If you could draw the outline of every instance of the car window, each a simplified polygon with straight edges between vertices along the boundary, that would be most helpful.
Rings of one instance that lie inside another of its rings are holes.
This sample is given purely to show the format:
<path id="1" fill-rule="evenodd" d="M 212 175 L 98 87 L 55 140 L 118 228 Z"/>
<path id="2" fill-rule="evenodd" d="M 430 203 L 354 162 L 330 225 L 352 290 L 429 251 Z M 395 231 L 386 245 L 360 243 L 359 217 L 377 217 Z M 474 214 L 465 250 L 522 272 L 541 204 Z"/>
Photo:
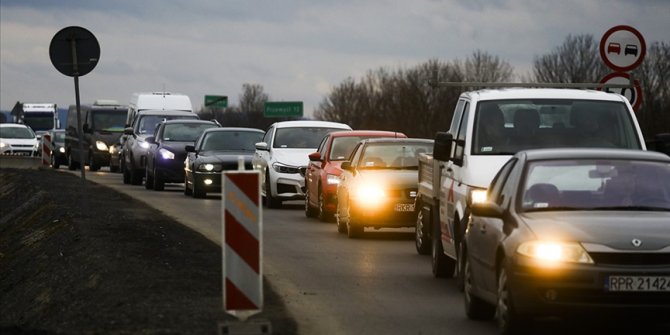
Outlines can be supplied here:
<path id="1" fill-rule="evenodd" d="M 418 155 L 421 153 L 432 153 L 433 146 L 432 142 L 423 143 L 413 142 L 397 142 L 393 143 L 369 143 L 364 149 L 359 162 L 358 167 L 362 169 L 418 169 Z"/>
<path id="2" fill-rule="evenodd" d="M 661 162 L 621 160 L 558 160 L 533 162 L 528 166 L 523 190 L 522 206 L 524 210 L 580 209 L 605 209 L 615 207 L 651 207 L 670 211 L 670 164 Z"/>
<path id="3" fill-rule="evenodd" d="M 500 205 L 501 205 L 504 199 L 501 195 L 503 187 L 506 183 L 511 170 L 516 165 L 517 159 L 513 157 L 504 164 L 498 172 L 492 181 L 488 190 L 488 199 Z"/>
<path id="4" fill-rule="evenodd" d="M 177 116 L 173 115 L 168 116 L 156 115 L 142 115 L 138 120 L 136 127 L 136 132 L 140 134 L 154 134 L 157 127 L 161 122 L 166 120 L 183 119 L 197 119 L 197 116 L 193 116 L 181 115 Z"/>
<path id="5" fill-rule="evenodd" d="M 217 126 L 212 123 L 207 123 L 203 124 L 197 123 L 171 123 L 165 125 L 162 134 L 162 139 L 165 141 L 193 142 L 207 129 L 212 128 Z"/>
<path id="6" fill-rule="evenodd" d="M 244 131 L 216 131 L 214 132 L 210 132 L 206 134 L 201 143 L 201 150 L 212 151 L 248 151 L 253 152 L 255 149 L 255 143 L 262 141 L 263 133 Z"/>
<path id="7" fill-rule="evenodd" d="M 276 129 L 276 134 L 274 138 L 273 148 L 302 148 L 307 149 L 312 148 L 316 149 L 324 136 L 333 131 L 342 130 L 337 128 L 313 127 L 290 127 L 288 128 L 282 128 Z"/>
<path id="8" fill-rule="evenodd" d="M 361 140 L 370 137 L 356 136 L 348 136 L 346 137 L 338 137 L 333 139 L 330 152 L 329 159 L 334 161 L 343 160 L 347 159 L 350 155 L 356 144 Z"/>
<path id="9" fill-rule="evenodd" d="M 114 131 L 119 132 L 123 130 L 125 125 L 126 117 L 127 115 L 116 110 L 97 110 L 94 112 L 92 112 L 92 124 L 91 126 L 93 130 L 102 131 Z"/>

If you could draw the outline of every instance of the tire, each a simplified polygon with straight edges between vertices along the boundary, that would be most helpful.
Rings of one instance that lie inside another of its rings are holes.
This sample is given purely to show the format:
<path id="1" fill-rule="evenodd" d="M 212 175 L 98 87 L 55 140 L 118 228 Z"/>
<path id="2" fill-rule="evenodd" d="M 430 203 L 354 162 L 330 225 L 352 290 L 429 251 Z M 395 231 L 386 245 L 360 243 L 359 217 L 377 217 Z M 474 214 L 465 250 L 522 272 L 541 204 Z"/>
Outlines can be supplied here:
<path id="1" fill-rule="evenodd" d="M 156 169 L 156 164 L 154 164 L 153 173 L 153 189 L 156 191 L 160 191 L 164 190 L 165 182 L 160 173 L 161 172 Z"/>
<path id="2" fill-rule="evenodd" d="M 144 175 L 140 172 L 140 170 L 135 168 L 135 165 L 131 155 L 131 159 L 130 166 L 126 168 L 129 170 L 130 174 L 130 184 L 135 185 L 141 185 L 143 180 Z"/>
<path id="3" fill-rule="evenodd" d="M 92 153 L 93 152 L 89 152 L 89 170 L 92 171 L 97 171 L 100 169 L 100 165 L 96 164 L 94 161 L 94 157 Z"/>
<path id="4" fill-rule="evenodd" d="M 442 246 L 441 242 L 441 238 L 440 223 L 433 223 L 433 230 L 431 247 L 432 255 L 432 270 L 434 277 L 441 278 L 449 278 L 453 277 L 456 261 L 452 259 L 445 255 Z"/>
<path id="5" fill-rule="evenodd" d="M 430 227 L 429 223 L 430 217 L 426 217 L 423 208 L 419 208 L 416 221 L 415 228 L 415 247 L 418 254 L 423 255 L 427 255 L 431 253 L 431 244 L 430 235 L 428 234 Z"/>
<path id="6" fill-rule="evenodd" d="M 470 265 L 469 258 L 465 252 L 463 256 L 464 269 L 463 273 L 464 281 L 464 299 L 465 311 L 468 318 L 474 320 L 489 320 L 493 318 L 496 310 L 495 306 L 487 303 L 480 298 L 473 295 L 472 292 L 472 273 Z"/>
<path id="7" fill-rule="evenodd" d="M 347 232 L 347 225 L 346 221 L 342 219 L 342 215 L 340 214 L 340 210 L 339 205 L 338 203 L 337 210 L 337 215 L 335 215 L 337 228 L 338 232 L 343 234 Z"/>
<path id="8" fill-rule="evenodd" d="M 320 221 L 325 222 L 332 222 L 333 218 L 333 214 L 327 211 L 325 207 L 325 202 L 323 190 L 319 186 L 318 195 L 318 212 L 317 216 Z"/>
<path id="9" fill-rule="evenodd" d="M 131 182 L 131 177 L 130 172 L 125 165 L 122 166 L 123 182 L 125 184 L 130 184 Z"/>
<path id="10" fill-rule="evenodd" d="M 505 335 L 510 334 L 525 334 L 531 331 L 533 325 L 529 317 L 517 313 L 510 295 L 509 286 L 505 261 L 502 260 L 498 278 L 498 295 L 495 313 L 500 335 L 501 334 Z"/>
<path id="11" fill-rule="evenodd" d="M 316 216 L 316 211 L 310 204 L 310 194 L 309 189 L 306 189 L 305 202 L 305 216 L 309 218 L 317 217 Z"/>
<path id="12" fill-rule="evenodd" d="M 192 190 L 188 187 L 188 180 L 185 174 L 184 181 L 184 195 L 187 196 L 191 196 L 193 194 Z"/>
<path id="13" fill-rule="evenodd" d="M 266 179 L 265 186 L 266 190 L 265 191 L 266 195 L 265 200 L 266 206 L 269 208 L 281 208 L 282 204 L 281 200 L 280 200 L 276 198 L 271 195 L 271 188 L 269 175 L 269 171 L 266 171 Z"/>
<path id="14" fill-rule="evenodd" d="M 51 154 L 50 159 L 51 166 L 53 169 L 57 169 L 61 166 L 60 165 L 58 161 L 53 154 L 52 156 Z"/>
<path id="15" fill-rule="evenodd" d="M 69 170 L 73 171 L 77 169 L 78 164 L 77 163 L 73 161 L 71 152 L 69 152 L 67 156 L 68 160 L 68 170 Z"/>
<path id="16" fill-rule="evenodd" d="M 146 190 L 152 190 L 154 186 L 154 176 L 149 173 L 149 169 L 147 168 L 145 168 L 145 183 L 144 185 Z"/>
<path id="17" fill-rule="evenodd" d="M 114 166 L 110 165 L 109 170 L 110 168 L 110 172 L 114 173 L 118 173 L 119 171 L 119 166 Z"/>

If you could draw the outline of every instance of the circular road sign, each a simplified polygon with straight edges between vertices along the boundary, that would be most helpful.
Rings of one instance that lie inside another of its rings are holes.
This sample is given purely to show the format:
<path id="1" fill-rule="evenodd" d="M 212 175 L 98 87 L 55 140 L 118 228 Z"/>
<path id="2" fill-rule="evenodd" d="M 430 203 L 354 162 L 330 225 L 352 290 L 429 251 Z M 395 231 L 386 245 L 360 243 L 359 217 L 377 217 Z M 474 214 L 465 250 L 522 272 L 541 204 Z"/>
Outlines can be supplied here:
<path id="1" fill-rule="evenodd" d="M 629 71 L 639 66 L 642 62 L 646 53 L 646 46 L 644 38 L 639 31 L 632 27 L 625 25 L 619 25 L 608 30 L 601 39 L 599 49 L 601 57 L 607 66 L 615 71 L 622 72 Z"/>
<path id="2" fill-rule="evenodd" d="M 100 47 L 96 38 L 91 32 L 84 28 L 76 26 L 71 26 L 62 29 L 54 35 L 51 41 L 49 51 L 51 61 L 58 71 L 65 75 L 73 77 L 86 75 L 95 68 L 99 60 L 100 54 Z"/>
<path id="3" fill-rule="evenodd" d="M 642 89 L 638 80 L 633 80 L 633 88 L 604 88 L 603 90 L 606 92 L 619 94 L 623 96 L 628 100 L 632 107 L 634 111 L 637 111 L 642 101 Z M 630 75 L 627 73 L 618 72 L 614 72 L 607 75 L 601 79 L 600 84 L 615 84 L 624 85 L 630 83 Z"/>

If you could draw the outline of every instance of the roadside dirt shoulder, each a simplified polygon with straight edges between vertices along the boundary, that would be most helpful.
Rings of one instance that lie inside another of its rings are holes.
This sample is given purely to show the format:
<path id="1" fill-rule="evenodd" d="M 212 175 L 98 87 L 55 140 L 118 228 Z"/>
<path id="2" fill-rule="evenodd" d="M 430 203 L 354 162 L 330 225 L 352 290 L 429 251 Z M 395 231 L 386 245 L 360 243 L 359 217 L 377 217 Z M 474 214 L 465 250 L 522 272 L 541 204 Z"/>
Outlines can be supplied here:
<path id="1" fill-rule="evenodd" d="M 216 334 L 218 322 L 235 320 L 223 312 L 221 282 L 221 249 L 217 245 L 159 212 L 109 188 L 88 182 L 84 198 L 81 180 L 73 175 L 47 170 L 0 169 L 0 333 L 87 334 Z M 253 318 L 271 321 L 273 334 L 296 334 L 297 326 L 272 288 L 265 283 L 265 310 Z"/>

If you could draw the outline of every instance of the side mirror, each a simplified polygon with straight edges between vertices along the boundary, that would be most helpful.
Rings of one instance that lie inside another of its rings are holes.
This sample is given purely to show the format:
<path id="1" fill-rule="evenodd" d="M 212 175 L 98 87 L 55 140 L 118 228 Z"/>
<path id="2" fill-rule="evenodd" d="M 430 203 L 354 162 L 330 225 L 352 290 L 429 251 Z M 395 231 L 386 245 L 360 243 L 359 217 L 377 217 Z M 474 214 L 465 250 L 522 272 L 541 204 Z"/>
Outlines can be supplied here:
<path id="1" fill-rule="evenodd" d="M 314 152 L 308 155 L 310 161 L 322 161 L 321 156 L 319 152 Z"/>
<path id="2" fill-rule="evenodd" d="M 259 142 L 255 144 L 255 148 L 258 150 L 265 151 L 269 151 L 268 146 L 269 145 L 265 142 Z"/>
<path id="3" fill-rule="evenodd" d="M 435 138 L 433 152 L 433 157 L 438 160 L 443 161 L 449 161 L 452 157 L 452 149 L 453 137 L 451 134 L 444 132 L 437 132 Z"/>
<path id="4" fill-rule="evenodd" d="M 487 202 L 473 203 L 471 206 L 471 211 L 473 215 L 478 216 L 486 217 L 501 218 L 503 217 L 503 210 L 501 207 L 494 203 L 486 201 Z"/>
<path id="5" fill-rule="evenodd" d="M 185 151 L 188 152 L 196 152 L 194 145 L 186 145 L 185 147 Z"/>
<path id="6" fill-rule="evenodd" d="M 341 169 L 349 171 L 353 171 L 353 167 L 351 166 L 351 162 L 349 161 L 345 161 L 341 163 Z"/>
<path id="7" fill-rule="evenodd" d="M 134 135 L 134 131 L 132 127 L 127 127 L 125 128 L 124 129 L 124 134 L 127 135 Z"/>
<path id="8" fill-rule="evenodd" d="M 155 144 L 156 142 L 155 137 L 153 136 L 149 136 L 145 138 L 144 141 L 150 144 Z"/>

